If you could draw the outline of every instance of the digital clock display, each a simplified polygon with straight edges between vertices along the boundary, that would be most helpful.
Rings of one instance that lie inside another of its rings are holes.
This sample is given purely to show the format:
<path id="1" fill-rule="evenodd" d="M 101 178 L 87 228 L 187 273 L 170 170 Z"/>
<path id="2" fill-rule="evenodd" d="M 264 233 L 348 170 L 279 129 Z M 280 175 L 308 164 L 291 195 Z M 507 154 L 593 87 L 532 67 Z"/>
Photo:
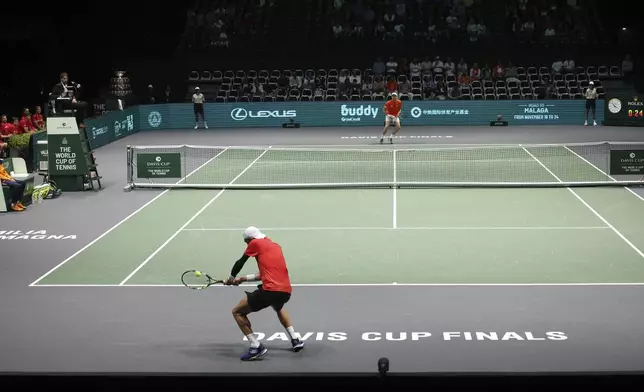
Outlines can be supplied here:
<path id="1" fill-rule="evenodd" d="M 633 126 L 644 126 L 644 100 L 640 100 L 638 96 L 622 94 L 614 96 L 609 95 L 605 101 L 605 112 L 604 125 Z"/>

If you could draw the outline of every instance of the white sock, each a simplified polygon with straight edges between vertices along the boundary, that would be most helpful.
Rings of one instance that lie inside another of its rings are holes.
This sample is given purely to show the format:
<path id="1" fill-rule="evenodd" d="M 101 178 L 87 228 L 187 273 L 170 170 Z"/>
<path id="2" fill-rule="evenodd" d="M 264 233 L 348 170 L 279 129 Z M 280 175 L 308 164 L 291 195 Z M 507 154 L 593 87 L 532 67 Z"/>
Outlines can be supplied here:
<path id="1" fill-rule="evenodd" d="M 250 334 L 246 336 L 248 339 L 252 348 L 256 348 L 260 346 L 260 344 L 258 340 L 255 335 L 251 333 L 252 334 Z"/>
<path id="2" fill-rule="evenodd" d="M 299 337 L 299 335 L 297 334 L 292 326 L 291 326 L 286 329 L 291 339 L 298 339 Z"/>

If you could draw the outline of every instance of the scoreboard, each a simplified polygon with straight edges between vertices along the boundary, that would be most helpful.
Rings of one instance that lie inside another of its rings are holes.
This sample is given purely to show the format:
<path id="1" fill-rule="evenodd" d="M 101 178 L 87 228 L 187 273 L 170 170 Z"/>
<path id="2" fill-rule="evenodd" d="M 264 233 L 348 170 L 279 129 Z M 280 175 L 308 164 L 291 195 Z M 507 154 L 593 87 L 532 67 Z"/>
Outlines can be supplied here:
<path id="1" fill-rule="evenodd" d="M 644 100 L 640 100 L 639 96 L 622 94 L 606 94 L 604 101 L 605 108 L 604 117 L 604 124 L 609 126 L 613 125 L 622 126 L 644 126 Z"/>

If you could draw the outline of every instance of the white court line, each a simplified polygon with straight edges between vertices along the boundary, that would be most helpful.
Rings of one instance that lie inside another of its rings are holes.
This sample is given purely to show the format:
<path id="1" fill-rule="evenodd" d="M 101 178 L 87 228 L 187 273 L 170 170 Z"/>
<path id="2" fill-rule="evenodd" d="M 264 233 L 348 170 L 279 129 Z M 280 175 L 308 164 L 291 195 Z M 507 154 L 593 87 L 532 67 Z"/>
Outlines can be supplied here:
<path id="1" fill-rule="evenodd" d="M 167 189 L 162 192 L 113 226 L 89 243 L 83 247 L 53 268 L 33 282 L 28 286 L 35 286 L 40 281 L 61 267 L 79 254 L 84 251 L 104 237 L 125 222 L 165 194 L 171 190 Z M 226 151 L 229 147 L 226 148 L 203 164 L 175 183 L 178 184 L 185 180 L 203 167 L 211 162 Z"/>
<path id="2" fill-rule="evenodd" d="M 226 189 L 222 189 L 212 198 L 185 223 L 169 238 L 160 246 L 133 271 L 119 284 L 123 285 L 142 268 L 157 254 L 163 249 L 186 227 L 195 219 L 207 208 L 224 193 Z M 229 185 L 232 184 L 239 178 L 255 163 L 268 151 L 270 150 L 271 146 L 266 149 L 229 183 Z"/>
<path id="3" fill-rule="evenodd" d="M 601 220 L 608 226 L 623 240 L 634 250 L 644 259 L 644 253 L 640 250 L 633 244 L 619 231 L 611 224 L 600 214 L 594 209 L 574 191 L 570 188 L 565 188 L 569 191 L 582 203 L 596 216 Z M 537 158 L 532 154 L 524 147 L 522 147 L 525 151 L 527 153 L 554 177 L 558 182 L 564 182 L 560 179 Z"/>
<path id="4" fill-rule="evenodd" d="M 580 226 L 576 227 L 560 226 L 541 226 L 527 227 L 523 226 L 513 227 L 496 226 L 482 227 L 471 226 L 458 227 L 445 226 L 447 227 L 356 227 L 277 227 L 273 228 L 267 227 L 262 228 L 262 232 L 279 231 L 299 231 L 348 230 L 368 231 L 369 230 L 398 230 L 402 231 L 407 230 L 497 230 L 589 230 L 610 229 L 610 226 Z M 184 228 L 183 231 L 242 231 L 246 228 Z"/>
<path id="5" fill-rule="evenodd" d="M 601 173 L 606 176 L 613 181 L 616 182 L 617 180 L 600 169 L 595 165 L 590 162 L 566 146 L 562 146 L 575 155 L 583 161 Z M 644 197 L 633 191 L 633 190 L 626 186 L 622 187 L 634 195 L 641 200 L 644 201 Z"/>
<path id="6" fill-rule="evenodd" d="M 540 287 L 553 286 L 558 287 L 575 286 L 582 287 L 605 286 L 644 286 L 644 282 L 626 283 L 620 283 L 615 283 L 369 283 L 323 284 L 292 284 L 293 287 Z M 185 288 L 184 284 L 128 284 L 122 285 L 118 284 L 107 284 L 103 285 L 99 284 L 42 284 L 34 287 L 63 288 L 101 288 L 99 287 L 111 288 Z M 208 289 L 231 289 L 231 286 L 212 286 Z M 256 285 L 246 284 L 242 284 L 237 287 L 256 287 Z"/>

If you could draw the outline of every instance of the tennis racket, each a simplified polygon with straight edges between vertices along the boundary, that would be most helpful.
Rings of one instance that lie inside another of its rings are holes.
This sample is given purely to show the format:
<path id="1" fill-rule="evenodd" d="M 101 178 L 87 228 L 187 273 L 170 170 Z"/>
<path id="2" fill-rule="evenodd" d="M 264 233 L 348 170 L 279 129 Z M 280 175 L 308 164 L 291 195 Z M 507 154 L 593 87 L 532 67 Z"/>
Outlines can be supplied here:
<path id="1" fill-rule="evenodd" d="M 183 284 L 187 287 L 191 289 L 197 290 L 201 290 L 209 287 L 215 284 L 223 284 L 225 280 L 214 279 L 206 273 L 200 271 L 194 270 L 187 270 L 182 274 L 181 279 Z"/>

